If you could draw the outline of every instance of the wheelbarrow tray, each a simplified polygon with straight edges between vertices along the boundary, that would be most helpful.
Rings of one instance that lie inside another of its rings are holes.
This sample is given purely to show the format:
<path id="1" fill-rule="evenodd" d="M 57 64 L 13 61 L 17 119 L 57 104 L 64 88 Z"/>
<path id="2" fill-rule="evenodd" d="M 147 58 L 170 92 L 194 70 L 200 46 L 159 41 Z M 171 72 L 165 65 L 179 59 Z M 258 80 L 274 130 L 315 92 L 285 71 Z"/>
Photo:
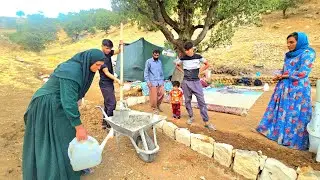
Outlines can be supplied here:
<path id="1" fill-rule="evenodd" d="M 129 137 L 139 156 L 143 161 L 148 162 L 152 162 L 154 159 L 156 154 L 159 150 L 159 146 L 157 142 L 155 125 L 161 121 L 166 119 L 166 116 L 157 115 L 153 115 L 149 113 L 131 110 L 115 110 L 112 117 L 108 117 L 105 112 L 103 108 L 99 106 L 97 106 L 102 112 L 104 116 L 104 120 L 106 120 L 115 132 L 117 138 L 118 136 L 117 134 L 122 135 Z M 147 131 L 152 128 L 153 135 L 153 141 L 147 132 Z M 140 149 L 139 144 L 143 146 Z M 117 139 L 118 142 L 118 137 Z"/>
<path id="2" fill-rule="evenodd" d="M 128 119 L 124 119 L 118 118 L 121 116 L 120 113 L 125 113 L 127 112 L 119 111 L 114 111 L 114 116 L 110 118 L 106 118 L 106 120 L 115 131 L 124 135 L 128 136 L 133 137 L 141 130 L 147 130 L 164 119 L 166 118 L 158 115 L 152 115 L 148 113 L 141 112 L 132 110 L 131 110 L 126 113 L 129 113 L 129 117 Z"/>

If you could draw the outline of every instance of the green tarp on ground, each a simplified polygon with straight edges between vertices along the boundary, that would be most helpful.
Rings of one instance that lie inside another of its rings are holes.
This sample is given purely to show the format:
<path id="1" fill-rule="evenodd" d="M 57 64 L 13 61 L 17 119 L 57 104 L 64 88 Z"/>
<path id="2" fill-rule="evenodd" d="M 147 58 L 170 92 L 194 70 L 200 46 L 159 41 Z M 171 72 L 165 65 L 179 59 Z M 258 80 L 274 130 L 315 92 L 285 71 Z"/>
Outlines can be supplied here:
<path id="1" fill-rule="evenodd" d="M 144 81 L 144 72 L 145 64 L 146 60 L 152 57 L 152 53 L 154 49 L 159 49 L 162 53 L 163 47 L 158 46 L 151 43 L 147 41 L 143 38 L 140 39 L 130 44 L 126 44 L 124 47 L 124 52 L 123 50 L 124 58 L 124 81 Z M 160 58 L 162 62 L 163 66 L 164 74 L 164 78 L 167 79 L 172 75 L 175 68 L 173 62 L 176 58 L 172 57 L 165 56 L 161 54 Z M 117 56 L 116 70 L 116 74 L 120 76 L 120 55 Z"/>

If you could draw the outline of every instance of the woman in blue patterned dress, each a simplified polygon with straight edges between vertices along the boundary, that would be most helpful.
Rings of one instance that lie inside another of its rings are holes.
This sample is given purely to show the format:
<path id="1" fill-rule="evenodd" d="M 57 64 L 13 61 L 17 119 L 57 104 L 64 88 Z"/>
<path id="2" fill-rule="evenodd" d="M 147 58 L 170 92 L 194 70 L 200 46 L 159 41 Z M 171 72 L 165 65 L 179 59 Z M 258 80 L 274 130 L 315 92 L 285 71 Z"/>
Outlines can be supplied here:
<path id="1" fill-rule="evenodd" d="M 265 113 L 260 123 L 257 128 L 257 131 L 264 135 L 268 138 L 275 141 L 279 144 L 295 149 L 304 150 L 308 149 L 309 145 L 308 133 L 306 129 L 312 115 L 311 92 L 311 86 L 308 78 L 314 62 L 316 54 L 314 50 L 309 45 L 307 34 L 300 32 L 290 34 L 287 38 L 287 44 L 289 51 L 286 53 L 282 72 L 274 78 L 279 81 L 278 82 Z"/>

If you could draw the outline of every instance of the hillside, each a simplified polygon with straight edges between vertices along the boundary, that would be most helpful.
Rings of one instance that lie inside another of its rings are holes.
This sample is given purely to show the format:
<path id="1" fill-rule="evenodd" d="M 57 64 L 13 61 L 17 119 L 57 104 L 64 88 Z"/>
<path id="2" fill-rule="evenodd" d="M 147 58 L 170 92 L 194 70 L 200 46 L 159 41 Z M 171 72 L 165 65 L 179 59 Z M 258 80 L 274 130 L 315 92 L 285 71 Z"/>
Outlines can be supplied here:
<path id="1" fill-rule="evenodd" d="M 73 44 L 63 31 L 58 34 L 59 39 L 40 53 L 35 53 L 22 50 L 20 47 L 9 42 L 5 35 L 15 30 L 0 29 L 0 118 L 0 149 L 1 153 L 0 160 L 0 179 L 15 179 L 21 176 L 21 159 L 23 136 L 24 132 L 23 115 L 34 91 L 40 87 L 43 81 L 38 77 L 44 74 L 50 74 L 59 63 L 68 59 L 77 52 L 92 48 L 100 48 L 102 38 L 110 38 L 117 47 L 120 34 L 118 29 L 113 28 L 107 34 L 100 32 L 93 36 L 88 36 Z M 272 70 L 282 67 L 284 54 L 286 50 L 286 36 L 295 31 L 303 31 L 307 33 L 312 47 L 319 53 L 320 49 L 320 1 L 312 0 L 308 3 L 296 9 L 288 9 L 289 19 L 282 19 L 282 12 L 275 12 L 262 16 L 262 27 L 252 26 L 240 27 L 233 38 L 232 46 L 218 48 L 202 53 L 210 62 L 212 69 L 230 68 L 252 73 L 259 71 L 264 75 L 272 74 Z M 314 155 L 308 152 L 288 149 L 268 140 L 264 137 L 251 132 L 260 120 L 270 99 L 272 91 L 264 94 L 250 111 L 248 117 L 240 117 L 222 113 L 210 112 L 210 116 L 219 130 L 209 135 L 213 137 L 219 142 L 230 143 L 237 149 L 261 150 L 269 157 L 277 158 L 292 167 L 311 165 L 315 170 L 320 170 L 320 165 L 314 159 Z M 119 153 L 115 145 L 111 149 L 105 157 L 108 162 L 98 168 L 95 177 L 118 179 L 124 179 L 128 177 L 139 177 L 154 171 L 166 175 L 171 174 L 167 177 L 176 177 L 176 173 L 187 166 L 191 169 L 184 169 L 191 174 L 201 172 L 211 165 L 204 163 L 200 156 L 194 155 L 188 151 L 172 151 L 171 148 L 177 148 L 161 135 L 159 141 L 166 147 L 170 147 L 169 151 L 161 151 L 161 156 L 169 158 L 158 162 L 151 170 L 149 166 L 138 161 L 126 162 L 127 158 L 131 158 L 132 149 L 126 144 L 121 144 L 125 149 L 125 156 L 121 156 L 120 161 L 116 158 Z M 105 133 L 99 126 L 101 116 L 93 106 L 102 103 L 101 93 L 97 81 L 99 77 L 97 76 L 85 99 L 91 102 L 91 106 L 82 112 L 83 120 L 89 131 L 101 140 Z M 126 25 L 124 29 L 124 39 L 127 44 L 142 37 L 151 42 L 158 45 L 163 45 L 165 39 L 161 32 L 148 32 L 139 30 L 136 26 Z M 186 159 L 180 167 L 170 173 L 164 169 L 168 160 L 175 156 L 167 153 L 181 153 L 175 162 L 180 163 L 182 155 Z M 320 61 L 319 54 L 312 72 L 312 77 L 320 77 Z M 194 132 L 199 133 L 208 133 L 196 126 L 190 129 Z M 135 108 L 139 110 L 147 111 L 148 105 L 144 104 Z M 255 69 L 253 65 L 263 65 L 263 69 Z M 197 174 L 193 179 L 198 179 L 204 174 Z M 200 122 L 200 115 L 197 110 L 196 116 Z M 184 121 L 179 121 L 180 125 L 185 126 Z M 171 109 L 167 104 L 164 109 Z M 199 169 L 199 165 L 206 166 Z M 154 174 L 149 175 L 151 180 Z M 129 173 L 123 176 L 123 172 Z M 316 94 L 313 89 L 313 96 Z M 183 114 L 187 114 L 183 109 Z M 132 170 L 133 175 L 129 175 Z"/>
<path id="2" fill-rule="evenodd" d="M 320 3 L 316 1 L 311 2 L 296 9 L 289 9 L 289 18 L 283 20 L 281 12 L 275 12 L 271 14 L 262 16 L 262 27 L 250 26 L 240 27 L 233 38 L 231 46 L 212 49 L 202 54 L 211 62 L 212 68 L 218 68 L 222 66 L 239 69 L 243 71 L 249 71 L 254 74 L 257 71 L 261 71 L 265 74 L 271 74 L 270 70 L 276 69 L 282 67 L 283 56 L 286 51 L 286 36 L 290 33 L 296 31 L 303 31 L 307 33 L 312 47 L 319 52 L 320 48 Z M 103 32 L 87 37 L 76 43 L 71 43 L 63 32 L 59 32 L 59 40 L 55 43 L 50 45 L 40 53 L 34 53 L 19 50 L 16 46 L 6 43 L 1 43 L 1 65 L 9 64 L 11 65 L 1 70 L 0 82 L 12 84 L 12 80 L 17 76 L 23 67 L 28 67 L 29 71 L 31 67 L 36 68 L 36 71 L 47 71 L 38 69 L 52 69 L 60 62 L 66 60 L 76 53 L 91 48 L 99 48 L 102 38 L 110 38 L 116 46 L 119 40 L 119 29 L 112 28 L 107 35 Z M 165 39 L 161 32 L 149 32 L 139 30 L 136 26 L 126 25 L 124 29 L 124 40 L 129 43 L 143 37 L 147 40 L 158 45 L 163 45 Z M 312 76 L 320 76 L 319 58 L 317 58 L 316 64 L 313 70 Z M 252 65 L 264 65 L 264 69 L 254 69 Z M 28 72 L 30 76 L 38 74 L 36 72 Z M 23 66 L 20 67 L 21 64 L 23 60 Z M 4 33 L 3 29 L 0 34 Z"/>

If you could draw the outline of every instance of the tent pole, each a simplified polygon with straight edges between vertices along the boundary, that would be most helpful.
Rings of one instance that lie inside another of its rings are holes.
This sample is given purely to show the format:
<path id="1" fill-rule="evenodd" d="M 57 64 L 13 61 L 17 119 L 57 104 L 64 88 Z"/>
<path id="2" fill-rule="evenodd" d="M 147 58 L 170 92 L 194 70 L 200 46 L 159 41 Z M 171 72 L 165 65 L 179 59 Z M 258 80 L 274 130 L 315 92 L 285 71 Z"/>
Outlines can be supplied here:
<path id="1" fill-rule="evenodd" d="M 123 55 L 124 47 L 122 42 L 121 46 L 121 50 L 120 63 L 120 80 L 122 84 L 121 86 L 120 84 L 120 102 L 123 103 Z M 120 31 L 120 40 L 124 41 L 123 40 L 123 25 L 121 22 Z"/>

